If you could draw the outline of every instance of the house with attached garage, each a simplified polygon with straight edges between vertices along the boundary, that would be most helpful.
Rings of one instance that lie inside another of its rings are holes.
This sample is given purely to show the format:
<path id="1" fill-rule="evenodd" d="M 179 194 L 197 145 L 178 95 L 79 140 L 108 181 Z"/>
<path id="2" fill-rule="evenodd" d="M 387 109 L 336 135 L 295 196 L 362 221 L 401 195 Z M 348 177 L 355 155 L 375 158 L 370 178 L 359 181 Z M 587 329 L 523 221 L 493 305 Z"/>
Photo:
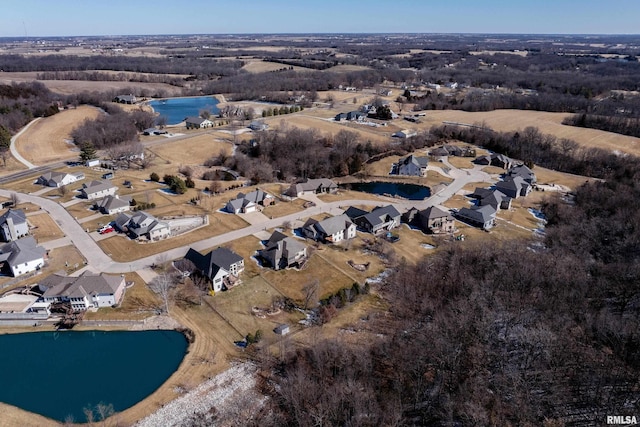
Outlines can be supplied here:
<path id="1" fill-rule="evenodd" d="M 134 104 L 137 102 L 137 98 L 134 95 L 131 94 L 127 95 L 120 95 L 116 96 L 113 100 L 113 102 L 127 104 Z"/>
<path id="2" fill-rule="evenodd" d="M 359 228 L 365 231 L 376 235 L 387 232 L 394 228 L 399 226 L 401 221 L 401 215 L 393 205 L 389 205 L 385 206 L 376 207 L 370 212 L 369 212 L 353 207 L 348 208 L 345 213 Z"/>
<path id="3" fill-rule="evenodd" d="M 495 226 L 496 216 L 496 209 L 490 205 L 485 205 L 483 206 L 474 206 L 470 208 L 461 208 L 456 214 L 457 218 L 462 221 L 485 230 L 488 230 Z"/>
<path id="4" fill-rule="evenodd" d="M 202 118 L 200 117 L 187 117 L 185 120 L 185 124 L 187 129 L 200 129 L 212 127 L 214 126 L 214 124 L 211 120 Z"/>
<path id="5" fill-rule="evenodd" d="M 450 233 L 455 231 L 455 222 L 453 217 L 448 211 L 435 206 L 432 206 L 423 210 L 412 208 L 402 216 L 402 221 L 413 226 L 420 228 L 423 232 L 433 234 Z"/>
<path id="6" fill-rule="evenodd" d="M 128 196 L 110 195 L 105 197 L 96 203 L 96 208 L 100 210 L 104 214 L 110 215 L 125 212 L 131 210 L 131 197 Z"/>
<path id="7" fill-rule="evenodd" d="M 225 211 L 232 213 L 246 213 L 255 211 L 260 209 L 260 207 L 268 206 L 274 203 L 275 199 L 271 194 L 267 193 L 260 189 L 255 190 L 246 194 L 242 193 L 238 193 L 236 199 L 229 201 L 225 207 Z"/>
<path id="8" fill-rule="evenodd" d="M 275 231 L 266 243 L 264 249 L 258 251 L 259 255 L 270 265 L 276 270 L 287 268 L 297 265 L 300 266 L 307 258 L 307 247 L 301 242 L 294 237 L 290 237 L 282 233 Z"/>
<path id="9" fill-rule="evenodd" d="M 469 196 L 478 200 L 478 206 L 491 205 L 497 210 L 502 209 L 506 210 L 510 209 L 511 205 L 512 198 L 497 189 L 476 188 L 474 192 Z"/>
<path id="10" fill-rule="evenodd" d="M 204 255 L 193 249 L 191 247 L 185 256 L 186 259 L 192 262 L 199 273 L 211 280 L 213 292 L 218 292 L 239 284 L 239 275 L 244 269 L 244 261 L 242 257 L 229 249 L 220 247 Z"/>
<path id="11" fill-rule="evenodd" d="M 52 187 L 60 187 L 68 185 L 83 179 L 85 178 L 85 174 L 80 172 L 71 174 L 72 173 L 58 172 L 47 172 L 40 176 L 36 182 L 38 184 L 47 186 Z"/>
<path id="12" fill-rule="evenodd" d="M 23 210 L 19 209 L 10 209 L 0 216 L 0 234 L 5 242 L 16 240 L 29 234 L 29 229 L 26 216 Z"/>
<path id="13" fill-rule="evenodd" d="M 392 170 L 392 174 L 414 176 L 418 176 L 423 177 L 427 175 L 428 157 L 409 155 L 408 157 L 402 158 L 396 163 L 393 166 Z"/>
<path id="14" fill-rule="evenodd" d="M 24 238 L 10 242 L 0 246 L 0 263 L 2 263 L 3 270 L 6 267 L 14 277 L 29 273 L 38 270 L 44 266 L 46 251 L 42 246 L 38 246 L 34 238 L 29 235 Z"/>
<path id="15" fill-rule="evenodd" d="M 518 176 L 522 178 L 526 182 L 531 185 L 535 185 L 537 181 L 536 175 L 530 168 L 523 164 L 521 164 L 514 166 L 508 170 L 507 175 L 511 177 L 515 177 Z"/>
<path id="16" fill-rule="evenodd" d="M 114 185 L 108 180 L 94 180 L 90 182 L 83 184 L 80 190 L 81 196 L 89 200 L 93 200 L 116 194 L 118 187 Z"/>
<path id="17" fill-rule="evenodd" d="M 526 181 L 523 177 L 518 175 L 512 176 L 507 175 L 502 182 L 501 180 L 495 184 L 496 189 L 500 191 L 510 198 L 515 199 L 519 197 L 526 197 L 530 193 L 532 189 L 532 185 Z"/>
<path id="18" fill-rule="evenodd" d="M 47 288 L 40 299 L 44 302 L 52 303 L 59 302 L 69 302 L 74 311 L 84 311 L 90 308 L 112 307 L 120 304 L 124 295 L 126 284 L 124 276 L 120 275 L 110 275 L 102 274 L 96 275 L 89 272 L 84 272 L 80 277 L 71 277 L 58 274 L 51 275 L 39 281 L 39 285 Z"/>
<path id="19" fill-rule="evenodd" d="M 326 178 L 322 178 L 318 179 L 308 179 L 306 182 L 294 184 L 283 194 L 290 197 L 300 197 L 309 194 L 328 194 L 337 192 L 338 188 L 337 184 L 331 180 Z"/>
<path id="20" fill-rule="evenodd" d="M 302 234 L 307 238 L 319 241 L 331 243 L 338 243 L 342 241 L 356 237 L 356 225 L 345 213 L 337 216 L 327 218 L 321 221 L 318 221 L 311 218 L 302 226 Z"/>
<path id="21" fill-rule="evenodd" d="M 152 215 L 142 211 L 138 211 L 131 215 L 124 213 L 119 214 L 114 221 L 115 225 L 119 230 L 128 233 L 132 239 L 146 239 L 150 241 L 156 241 L 170 237 L 171 233 L 170 225 L 166 222 L 159 220 Z"/>

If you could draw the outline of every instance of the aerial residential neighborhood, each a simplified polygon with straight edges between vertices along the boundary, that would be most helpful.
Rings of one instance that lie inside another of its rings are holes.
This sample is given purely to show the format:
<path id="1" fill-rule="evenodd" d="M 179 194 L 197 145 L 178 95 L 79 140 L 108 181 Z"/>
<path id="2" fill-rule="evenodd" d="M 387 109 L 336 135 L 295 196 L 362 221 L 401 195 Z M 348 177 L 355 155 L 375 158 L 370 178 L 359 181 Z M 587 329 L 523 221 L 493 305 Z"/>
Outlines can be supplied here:
<path id="1" fill-rule="evenodd" d="M 638 63 L 640 44 L 633 35 L 569 35 L 373 33 L 269 34 L 255 33 L 98 36 L 28 36 L 39 8 L 14 17 L 11 5 L 2 10 L 24 26 L 0 39 L 0 340 L 5 387 L 0 388 L 0 425 L 49 426 L 83 423 L 126 426 L 269 425 L 600 425 L 620 413 L 634 417 L 638 400 L 639 226 Z M 163 6 L 147 11 L 131 2 L 113 16 L 113 5 L 98 14 L 106 26 L 121 20 L 142 31 L 154 23 L 168 29 Z M 332 19 L 362 19 L 382 13 L 375 4 L 344 4 Z M 440 22 L 417 3 L 402 16 L 406 26 L 415 19 Z M 194 25 L 212 14 L 201 4 L 185 11 Z M 246 6 L 244 19 L 251 21 L 257 9 Z M 326 15 L 315 13 L 313 19 L 326 25 Z M 454 7 L 448 16 L 466 16 Z M 322 7 L 299 3 L 299 9 Z"/>

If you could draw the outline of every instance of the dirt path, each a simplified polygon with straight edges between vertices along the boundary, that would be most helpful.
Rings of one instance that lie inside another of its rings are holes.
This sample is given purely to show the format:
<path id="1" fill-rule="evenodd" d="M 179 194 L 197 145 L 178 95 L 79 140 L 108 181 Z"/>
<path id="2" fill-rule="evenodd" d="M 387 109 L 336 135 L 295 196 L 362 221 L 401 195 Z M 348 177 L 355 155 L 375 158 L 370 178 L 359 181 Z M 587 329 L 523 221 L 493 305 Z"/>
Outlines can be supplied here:
<path id="1" fill-rule="evenodd" d="M 81 106 L 75 109 L 65 110 L 55 115 L 38 120 L 19 134 L 15 140 L 15 147 L 18 153 L 27 161 L 36 165 L 41 165 L 77 157 L 78 152 L 74 145 L 69 143 L 72 130 L 86 119 L 95 119 L 100 113 L 98 109 L 88 106 Z"/>

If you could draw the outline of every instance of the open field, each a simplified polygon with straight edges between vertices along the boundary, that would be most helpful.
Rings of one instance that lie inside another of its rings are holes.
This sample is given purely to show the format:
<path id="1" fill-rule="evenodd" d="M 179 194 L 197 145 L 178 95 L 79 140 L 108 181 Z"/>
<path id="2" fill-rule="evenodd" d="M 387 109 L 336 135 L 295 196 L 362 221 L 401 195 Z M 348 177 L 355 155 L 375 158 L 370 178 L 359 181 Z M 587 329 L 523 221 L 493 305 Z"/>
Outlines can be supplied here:
<path id="1" fill-rule="evenodd" d="M 303 129 L 310 129 L 317 130 L 321 135 L 330 134 L 335 134 L 342 130 L 350 131 L 357 133 L 362 141 L 381 142 L 387 142 L 393 132 L 389 127 L 384 127 L 376 128 L 368 126 L 344 122 L 340 123 L 336 122 L 331 119 L 322 119 L 305 114 L 292 114 L 294 115 L 285 116 L 287 125 Z M 333 113 L 332 117 L 336 116 Z"/>
<path id="2" fill-rule="evenodd" d="M 113 81 L 88 81 L 66 80 L 42 80 L 40 82 L 52 91 L 60 94 L 67 95 L 75 94 L 86 91 L 91 92 L 95 91 L 99 92 L 122 91 L 126 93 L 130 92 L 129 88 L 137 88 L 146 91 L 152 96 L 161 92 L 163 96 L 170 95 L 179 95 L 182 89 L 168 84 L 162 83 L 127 82 Z M 10 84 L 13 82 L 28 82 L 36 80 L 35 76 L 31 76 L 30 73 L 18 73 L 0 72 L 0 84 Z"/>
<path id="3" fill-rule="evenodd" d="M 98 109 L 88 106 L 81 106 L 77 108 L 62 111 L 57 114 L 42 119 L 31 126 L 16 140 L 16 148 L 23 157 L 32 163 L 40 165 L 77 157 L 79 152 L 76 146 L 71 143 L 71 131 L 86 119 L 95 119 L 101 113 Z"/>
<path id="4" fill-rule="evenodd" d="M 640 138 L 632 137 L 598 130 L 562 125 L 562 120 L 570 114 L 566 113 L 557 113 L 515 110 L 499 110 L 487 112 L 467 112 L 456 110 L 445 110 L 443 111 L 428 111 L 420 126 L 427 129 L 433 125 L 441 125 L 443 121 L 449 121 L 470 124 L 485 122 L 486 125 L 497 131 L 511 131 L 522 130 L 529 126 L 538 127 L 541 132 L 551 134 L 559 138 L 566 138 L 574 140 L 581 145 L 587 147 L 596 147 L 609 150 L 623 152 L 640 156 Z"/>
<path id="5" fill-rule="evenodd" d="M 241 68 L 247 72 L 254 73 L 258 73 L 276 71 L 284 69 L 290 69 L 290 65 L 280 63 L 264 61 L 260 60 L 248 60 L 250 61 Z M 302 71 L 311 72 L 315 71 L 308 68 L 297 66 L 293 66 L 293 70 L 298 72 Z"/>

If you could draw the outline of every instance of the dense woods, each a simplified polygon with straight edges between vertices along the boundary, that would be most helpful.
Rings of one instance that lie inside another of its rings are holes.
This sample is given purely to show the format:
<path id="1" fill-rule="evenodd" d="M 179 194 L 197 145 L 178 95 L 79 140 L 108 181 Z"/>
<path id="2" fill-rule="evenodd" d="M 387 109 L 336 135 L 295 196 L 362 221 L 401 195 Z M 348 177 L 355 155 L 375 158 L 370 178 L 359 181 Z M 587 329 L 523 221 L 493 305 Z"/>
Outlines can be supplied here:
<path id="1" fill-rule="evenodd" d="M 9 85 L 0 85 L 0 129 L 13 133 L 25 125 L 35 117 L 49 116 L 58 112 L 58 105 L 54 102 L 55 97 L 43 84 L 36 82 L 30 83 L 16 83 Z"/>
<path id="2" fill-rule="evenodd" d="M 640 269 L 640 220 L 637 158 L 633 164 L 619 163 L 617 180 L 590 183 L 578 188 L 573 206 L 558 198 L 548 199 L 543 209 L 549 219 L 544 241 L 449 245 L 414 266 L 400 262 L 392 275 L 377 290 L 390 303 L 389 315 L 369 319 L 360 338 L 368 344 L 335 338 L 304 348 L 291 348 L 283 358 L 265 357 L 262 390 L 274 398 L 259 423 L 273 425 L 342 425 L 365 426 L 392 425 L 520 425 L 571 426 L 602 425 L 607 414 L 636 413 L 640 410 Z"/>
<path id="3" fill-rule="evenodd" d="M 137 141 L 139 137 L 138 132 L 150 127 L 153 125 L 155 118 L 153 114 L 141 109 L 132 111 L 128 113 L 124 111 L 116 105 L 110 104 L 108 113 L 100 116 L 94 120 L 86 119 L 84 123 L 74 129 L 71 134 L 75 143 L 78 145 L 89 143 L 96 149 L 106 149 L 127 142 Z"/>

